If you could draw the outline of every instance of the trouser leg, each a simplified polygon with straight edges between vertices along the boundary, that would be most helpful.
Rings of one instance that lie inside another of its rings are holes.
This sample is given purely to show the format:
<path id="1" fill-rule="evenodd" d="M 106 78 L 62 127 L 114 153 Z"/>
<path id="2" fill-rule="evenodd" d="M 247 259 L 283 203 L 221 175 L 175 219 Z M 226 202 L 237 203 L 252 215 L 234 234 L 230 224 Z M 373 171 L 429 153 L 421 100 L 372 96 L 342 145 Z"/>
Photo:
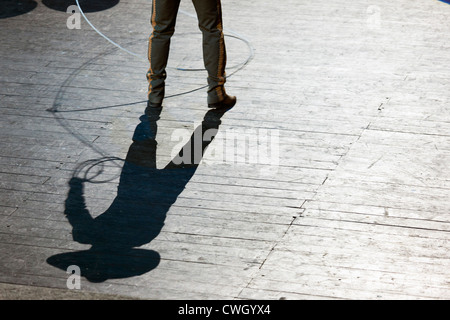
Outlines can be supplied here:
<path id="1" fill-rule="evenodd" d="M 222 22 L 221 0 L 192 0 L 198 17 L 199 27 L 203 35 L 203 54 L 204 64 L 208 74 L 208 104 L 216 103 L 222 101 L 226 95 L 224 87 L 226 80 L 225 68 L 226 64 L 226 52 Z"/>
<path id="2" fill-rule="evenodd" d="M 176 19 L 178 10 L 180 4 L 180 0 L 153 0 L 152 5 L 152 11 L 151 22 L 153 29 L 152 33 L 149 39 L 148 52 L 148 56 L 150 67 L 147 73 L 147 79 L 149 83 L 148 94 L 149 101 L 153 103 L 162 103 L 165 91 L 166 68 L 169 55 L 170 40 L 175 30 Z"/>

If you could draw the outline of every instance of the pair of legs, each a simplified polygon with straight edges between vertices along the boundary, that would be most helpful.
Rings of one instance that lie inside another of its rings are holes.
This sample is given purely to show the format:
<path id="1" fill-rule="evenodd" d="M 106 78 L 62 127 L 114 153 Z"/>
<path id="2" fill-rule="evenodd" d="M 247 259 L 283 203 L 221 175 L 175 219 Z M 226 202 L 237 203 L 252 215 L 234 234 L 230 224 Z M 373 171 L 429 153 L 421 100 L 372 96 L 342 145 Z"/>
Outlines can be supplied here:
<path id="1" fill-rule="evenodd" d="M 208 74 L 208 105 L 212 105 L 220 103 L 228 98 L 224 88 L 225 80 L 226 53 L 222 23 L 221 0 L 192 0 L 197 14 L 199 27 L 203 35 L 203 56 L 204 64 Z M 151 20 L 153 31 L 149 39 L 148 55 L 150 67 L 147 73 L 147 77 L 149 84 L 148 99 L 149 103 L 157 105 L 163 102 L 165 91 L 166 68 L 169 55 L 170 43 L 171 38 L 175 30 L 176 19 L 180 3 L 180 0 L 153 0 Z"/>

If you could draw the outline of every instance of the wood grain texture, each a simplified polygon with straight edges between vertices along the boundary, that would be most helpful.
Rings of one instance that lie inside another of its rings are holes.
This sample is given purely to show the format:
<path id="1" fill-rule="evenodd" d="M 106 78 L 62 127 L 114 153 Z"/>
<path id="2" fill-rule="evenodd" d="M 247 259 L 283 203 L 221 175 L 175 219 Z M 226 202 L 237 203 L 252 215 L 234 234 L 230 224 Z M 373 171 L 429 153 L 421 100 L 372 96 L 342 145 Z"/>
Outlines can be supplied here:
<path id="1" fill-rule="evenodd" d="M 94 219 L 109 211 L 118 193 L 119 177 L 135 131 L 145 108 L 147 63 L 112 46 L 82 21 L 80 31 L 66 28 L 67 14 L 39 5 L 30 13 L 0 20 L 0 221 L 0 299 L 27 299 L 35 297 L 53 299 L 290 299 L 450 299 L 450 106 L 449 79 L 450 5 L 439 1 L 293 1 L 222 1 L 226 34 L 245 36 L 256 54 L 247 66 L 227 79 L 227 91 L 239 98 L 237 106 L 222 116 L 218 134 L 208 148 L 223 151 L 222 158 L 207 154 L 193 175 L 186 180 L 172 204 L 170 199 L 172 187 L 148 175 L 148 186 L 161 187 L 160 193 L 145 187 L 129 196 L 128 216 L 139 221 L 138 206 L 131 197 L 141 191 L 153 200 L 149 206 L 164 224 L 156 238 L 128 252 L 118 250 L 109 262 L 115 268 L 138 268 L 149 253 L 158 253 L 158 265 L 145 273 L 112 277 L 98 283 L 82 276 L 80 293 L 66 288 L 67 272 L 50 264 L 48 258 L 87 252 L 91 245 L 74 241 L 75 231 L 66 216 L 71 178 L 78 173 L 104 181 L 82 185 L 86 208 Z M 168 67 L 167 96 L 182 94 L 166 99 L 158 123 L 156 162 L 160 174 L 180 142 L 172 136 L 175 131 L 188 138 L 207 113 L 205 89 L 185 94 L 206 84 L 206 73 L 179 70 L 202 67 L 201 36 L 195 19 L 180 12 Z M 150 2 L 122 0 L 117 6 L 104 11 L 87 14 L 92 23 L 116 42 L 145 58 L 149 29 Z M 260 133 L 277 133 L 279 157 L 270 162 L 248 160 L 258 152 L 245 144 Z M 244 42 L 234 37 L 226 37 L 229 68 L 245 61 L 249 51 Z M 192 2 L 182 1 L 180 9 L 193 14 Z M 226 145 L 229 132 L 239 133 L 231 145 Z"/>

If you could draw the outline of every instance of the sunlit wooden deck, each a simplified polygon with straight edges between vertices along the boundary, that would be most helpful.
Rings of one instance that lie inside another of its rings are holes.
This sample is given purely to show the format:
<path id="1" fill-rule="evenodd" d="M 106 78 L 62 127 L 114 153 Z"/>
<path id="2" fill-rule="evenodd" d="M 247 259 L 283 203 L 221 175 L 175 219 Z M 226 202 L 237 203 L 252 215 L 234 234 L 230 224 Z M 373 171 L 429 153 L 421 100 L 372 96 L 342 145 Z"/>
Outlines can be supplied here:
<path id="1" fill-rule="evenodd" d="M 201 38 L 191 1 L 182 2 L 169 60 L 167 98 L 157 123 L 156 167 L 121 185 L 119 179 L 134 138 L 139 135 L 146 103 L 147 40 L 149 33 L 150 0 L 121 0 L 116 6 L 85 14 L 94 26 L 109 38 L 137 56 L 123 51 L 104 39 L 82 19 L 80 29 L 69 29 L 66 24 L 70 14 L 49 8 L 41 2 L 30 12 L 0 19 L 0 113 L 0 299 L 113 299 L 450 299 L 450 89 L 450 5 L 440 1 L 311 1 L 223 1 L 229 72 L 227 91 L 238 97 L 238 105 L 221 117 L 218 132 L 198 168 L 167 172 L 163 170 L 179 149 L 181 139 L 188 139 L 207 113 L 205 90 L 195 90 L 206 84 L 205 72 L 181 70 L 202 68 Z M 90 216 L 100 222 L 120 199 L 121 216 L 114 216 L 108 223 L 127 223 L 127 227 L 104 240 L 105 223 L 84 243 L 75 232 L 88 233 L 83 222 L 75 229 L 68 216 L 76 221 L 83 211 L 82 196 Z M 68 290 L 65 265 L 81 265 L 81 290 Z M 92 241 L 107 247 L 109 253 L 91 254 Z M 260 148 L 249 148 L 252 138 Z M 126 250 L 115 246 L 130 244 Z M 230 143 L 230 133 L 237 137 Z"/>

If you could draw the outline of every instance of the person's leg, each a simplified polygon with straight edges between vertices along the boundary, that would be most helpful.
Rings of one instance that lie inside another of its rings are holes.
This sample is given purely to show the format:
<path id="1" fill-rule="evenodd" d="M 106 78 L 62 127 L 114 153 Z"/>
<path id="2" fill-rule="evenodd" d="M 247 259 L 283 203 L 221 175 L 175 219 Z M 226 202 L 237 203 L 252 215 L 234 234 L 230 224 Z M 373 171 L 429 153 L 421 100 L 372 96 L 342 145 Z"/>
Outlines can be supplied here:
<path id="1" fill-rule="evenodd" d="M 224 87 L 226 80 L 225 68 L 226 64 L 226 52 L 222 22 L 222 12 L 220 0 L 192 0 L 198 17 L 199 27 L 203 35 L 203 52 L 204 64 L 208 74 L 208 83 L 209 87 L 208 92 L 208 105 L 219 103 L 227 97 Z"/>
<path id="2" fill-rule="evenodd" d="M 172 35 L 174 34 L 177 14 L 180 3 L 180 0 L 153 0 L 151 22 L 153 29 L 153 31 L 149 39 L 148 56 L 150 67 L 147 73 L 147 78 L 149 83 L 148 98 L 149 103 L 156 104 L 161 104 L 164 98 L 166 73 L 166 67 L 169 55 L 170 41 Z"/>

